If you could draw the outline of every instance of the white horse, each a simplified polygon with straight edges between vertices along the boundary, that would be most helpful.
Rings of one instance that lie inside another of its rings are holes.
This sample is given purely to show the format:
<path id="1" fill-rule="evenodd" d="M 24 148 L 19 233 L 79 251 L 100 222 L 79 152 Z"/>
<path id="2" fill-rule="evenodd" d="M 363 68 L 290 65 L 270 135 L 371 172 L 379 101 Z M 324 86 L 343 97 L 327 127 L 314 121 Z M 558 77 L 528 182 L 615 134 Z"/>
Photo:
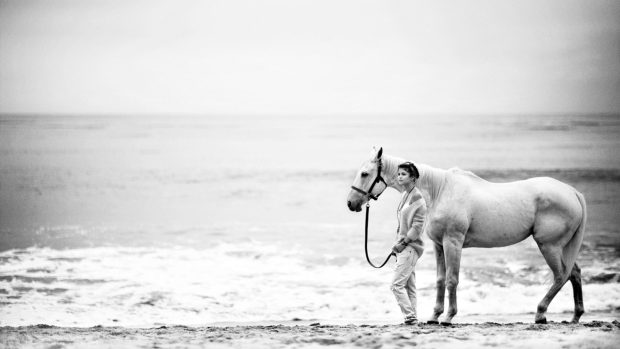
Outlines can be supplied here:
<path id="1" fill-rule="evenodd" d="M 462 247 L 503 247 L 517 243 L 532 235 L 554 276 L 553 284 L 538 306 L 535 318 L 535 323 L 546 323 L 545 314 L 550 303 L 565 283 L 570 280 L 573 288 L 574 308 L 573 323 L 577 323 L 584 312 L 580 269 L 575 261 L 583 240 L 586 221 L 586 206 L 584 196 L 571 186 L 549 177 L 540 177 L 506 183 L 491 183 L 470 172 L 455 168 L 444 170 L 421 164 L 416 164 L 420 175 L 416 185 L 422 192 L 427 202 L 428 210 L 424 231 L 434 243 L 437 264 L 436 303 L 430 323 L 437 323 L 444 310 L 444 299 L 446 286 L 449 294 L 449 308 L 443 323 L 450 324 L 457 311 L 457 290 Z M 346 199 L 350 210 L 359 212 L 363 204 L 381 194 L 389 186 L 401 192 L 405 190 L 396 181 L 397 168 L 405 159 L 382 154 L 382 149 L 372 151 L 371 159 L 364 163 L 354 179 L 353 188 Z"/>

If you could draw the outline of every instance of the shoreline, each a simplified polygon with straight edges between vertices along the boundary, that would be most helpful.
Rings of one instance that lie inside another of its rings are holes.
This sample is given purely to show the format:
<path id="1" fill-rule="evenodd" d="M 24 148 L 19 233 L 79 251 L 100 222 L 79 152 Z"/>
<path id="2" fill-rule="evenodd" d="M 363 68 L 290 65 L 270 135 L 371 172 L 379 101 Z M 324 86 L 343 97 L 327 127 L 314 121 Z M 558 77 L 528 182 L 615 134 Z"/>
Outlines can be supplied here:
<path id="1" fill-rule="evenodd" d="M 468 347 L 497 346 L 504 348 L 532 347 L 537 348 L 578 348 L 587 347 L 614 348 L 620 339 L 620 321 L 616 319 L 610 322 L 597 320 L 576 324 L 553 322 L 547 324 L 486 322 L 482 323 L 458 323 L 451 326 L 433 325 L 421 323 L 412 326 L 379 324 L 343 325 L 329 325 L 316 322 L 311 324 L 232 326 L 164 326 L 149 328 L 101 327 L 82 328 L 41 325 L 21 327 L 0 327 L 0 346 L 7 348 L 38 347 L 70 348 L 87 347 L 93 348 L 116 347 L 173 347 L 192 348 L 196 347 L 235 348 L 242 347 L 265 348 L 284 348 L 292 345 L 298 348 L 306 348 L 336 344 L 340 347 L 361 347 L 376 348 L 421 345 L 431 348 L 452 348 L 456 345 L 464 345 Z"/>
<path id="2" fill-rule="evenodd" d="M 138 324 L 134 323 L 124 323 L 120 321 L 112 323 L 99 323 L 68 325 L 63 324 L 57 325 L 46 322 L 21 324 L 12 324 L 0 320 L 0 329 L 35 328 L 78 329 L 109 328 L 139 329 L 170 328 L 176 327 L 209 328 L 255 327 L 266 326 L 283 326 L 287 327 L 320 325 L 325 326 L 395 326 L 399 325 L 400 318 L 381 318 L 374 320 L 366 318 L 295 318 L 288 320 L 281 319 L 277 320 L 269 319 L 253 321 L 221 321 L 197 323 L 187 322 L 183 323 L 165 322 L 155 322 Z M 468 314 L 457 314 L 452 322 L 452 326 L 474 325 L 490 323 L 501 325 L 520 324 L 534 324 L 535 312 L 522 313 Z M 620 308 L 616 310 L 602 311 L 592 311 L 584 313 L 580 319 L 580 323 L 601 322 L 613 323 L 615 321 L 620 321 Z M 547 312 L 546 316 L 549 323 L 567 323 L 572 319 L 573 313 L 569 312 Z M 425 325 L 428 319 L 423 316 L 419 323 Z"/>

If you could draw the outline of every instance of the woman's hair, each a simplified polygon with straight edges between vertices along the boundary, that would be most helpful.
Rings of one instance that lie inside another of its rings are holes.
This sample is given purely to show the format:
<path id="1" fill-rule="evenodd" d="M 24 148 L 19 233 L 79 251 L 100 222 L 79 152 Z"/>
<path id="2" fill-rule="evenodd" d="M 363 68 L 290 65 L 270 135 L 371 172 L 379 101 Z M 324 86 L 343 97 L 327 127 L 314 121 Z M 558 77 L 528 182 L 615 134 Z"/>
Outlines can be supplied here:
<path id="1" fill-rule="evenodd" d="M 398 169 L 403 169 L 408 172 L 410 176 L 415 177 L 417 180 L 419 177 L 419 172 L 416 166 L 411 162 L 406 162 L 399 165 L 398 164 Z"/>

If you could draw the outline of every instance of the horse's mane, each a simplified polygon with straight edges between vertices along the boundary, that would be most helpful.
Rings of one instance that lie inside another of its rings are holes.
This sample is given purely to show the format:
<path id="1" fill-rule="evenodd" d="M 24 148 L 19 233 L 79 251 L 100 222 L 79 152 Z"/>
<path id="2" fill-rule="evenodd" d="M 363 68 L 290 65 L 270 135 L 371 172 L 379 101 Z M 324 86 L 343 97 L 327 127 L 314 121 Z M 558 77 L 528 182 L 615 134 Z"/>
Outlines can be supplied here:
<path id="1" fill-rule="evenodd" d="M 454 173 L 471 177 L 475 179 L 483 180 L 485 180 L 474 173 L 470 171 L 461 169 L 457 167 L 453 167 L 449 169 L 448 168 L 448 172 Z"/>

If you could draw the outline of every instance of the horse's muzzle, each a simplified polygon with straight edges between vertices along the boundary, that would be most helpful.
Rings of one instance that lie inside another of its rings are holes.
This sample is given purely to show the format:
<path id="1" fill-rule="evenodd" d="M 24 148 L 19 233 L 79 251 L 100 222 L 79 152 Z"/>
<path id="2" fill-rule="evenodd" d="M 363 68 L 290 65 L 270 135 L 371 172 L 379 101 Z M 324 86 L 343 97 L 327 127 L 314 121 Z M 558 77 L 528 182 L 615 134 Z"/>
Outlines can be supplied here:
<path id="1" fill-rule="evenodd" d="M 361 210 L 361 205 L 360 205 L 356 207 L 354 207 L 354 206 L 350 200 L 346 202 L 348 207 L 351 211 L 360 212 Z"/>

